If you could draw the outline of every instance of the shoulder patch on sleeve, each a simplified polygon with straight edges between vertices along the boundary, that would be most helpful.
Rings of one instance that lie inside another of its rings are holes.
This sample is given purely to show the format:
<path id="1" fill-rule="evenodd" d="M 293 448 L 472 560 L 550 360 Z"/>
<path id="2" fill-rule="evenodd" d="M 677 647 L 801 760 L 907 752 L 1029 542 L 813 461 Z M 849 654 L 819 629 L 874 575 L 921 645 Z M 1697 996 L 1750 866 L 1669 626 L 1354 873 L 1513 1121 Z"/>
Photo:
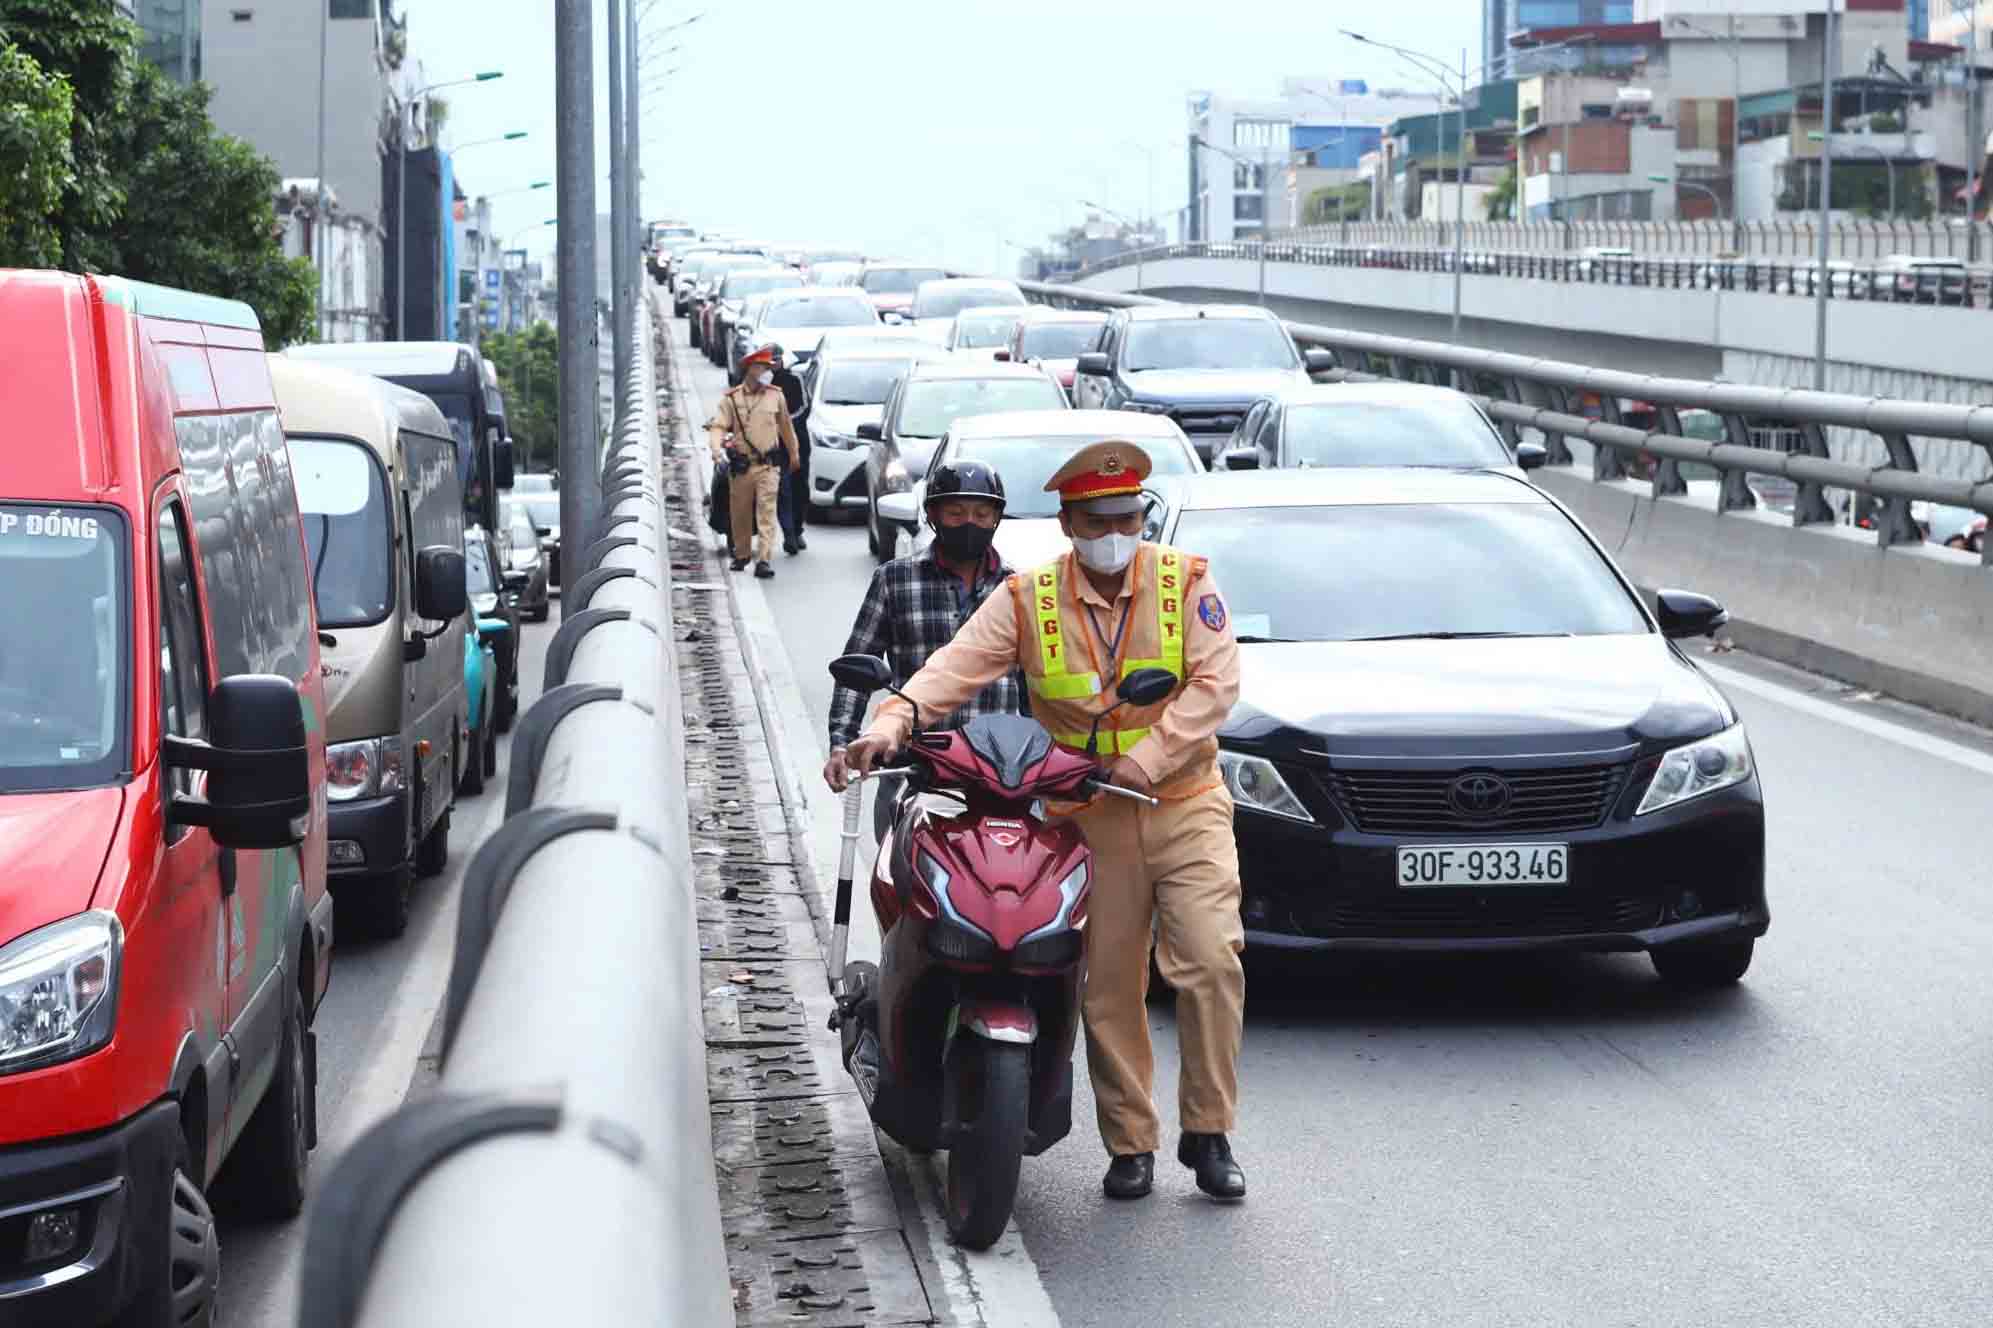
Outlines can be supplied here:
<path id="1" fill-rule="evenodd" d="M 1213 631 L 1223 631 L 1227 622 L 1227 613 L 1223 603 L 1217 594 L 1205 594 L 1198 600 L 1198 616 L 1205 626 Z"/>

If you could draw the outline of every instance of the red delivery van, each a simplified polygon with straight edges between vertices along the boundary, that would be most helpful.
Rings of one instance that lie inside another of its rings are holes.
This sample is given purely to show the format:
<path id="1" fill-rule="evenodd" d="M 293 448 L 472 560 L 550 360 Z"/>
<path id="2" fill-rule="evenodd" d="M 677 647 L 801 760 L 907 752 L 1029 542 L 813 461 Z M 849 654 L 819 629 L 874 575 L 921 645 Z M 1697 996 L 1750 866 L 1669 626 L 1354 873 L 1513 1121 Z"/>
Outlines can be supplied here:
<path id="1" fill-rule="evenodd" d="M 0 1324 L 209 1324 L 220 1263 L 206 1191 L 225 1164 L 244 1202 L 279 1217 L 300 1211 L 315 1128 L 313 1018 L 328 982 L 331 936 L 320 659 L 303 532 L 258 323 L 247 305 L 116 279 L 48 272 L 0 271 L 0 400 L 7 402 L 7 442 L 0 450 Z"/>

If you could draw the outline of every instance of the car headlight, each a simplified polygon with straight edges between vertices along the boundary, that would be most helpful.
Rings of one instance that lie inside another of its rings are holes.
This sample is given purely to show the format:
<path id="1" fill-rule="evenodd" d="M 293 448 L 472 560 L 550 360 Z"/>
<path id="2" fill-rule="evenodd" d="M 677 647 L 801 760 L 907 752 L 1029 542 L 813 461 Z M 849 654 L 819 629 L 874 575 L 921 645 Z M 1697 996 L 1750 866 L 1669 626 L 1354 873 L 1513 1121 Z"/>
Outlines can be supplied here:
<path id="1" fill-rule="evenodd" d="M 813 445 L 833 450 L 851 450 L 857 446 L 857 440 L 853 436 L 826 429 L 813 429 Z"/>
<path id="2" fill-rule="evenodd" d="M 472 606 L 478 616 L 488 616 L 497 610 L 499 602 L 499 596 L 494 593 L 479 593 L 471 597 Z"/>
<path id="3" fill-rule="evenodd" d="M 403 775 L 401 745 L 398 736 L 327 745 L 327 796 L 330 801 L 342 802 L 394 792 L 402 787 Z"/>
<path id="4" fill-rule="evenodd" d="M 1140 413 L 1159 415 L 1169 415 L 1173 408 L 1170 404 L 1162 402 L 1130 400 L 1121 403 L 1119 408 Z"/>
<path id="5" fill-rule="evenodd" d="M 1315 819 L 1300 801 L 1275 765 L 1264 758 L 1220 749 L 1219 764 L 1221 775 L 1236 804 L 1275 816 L 1306 823 L 1313 823 Z"/>
<path id="6" fill-rule="evenodd" d="M 1635 813 L 1641 816 L 1746 781 L 1754 771 L 1754 759 L 1741 722 L 1710 737 L 1670 750 L 1662 758 Z"/>
<path id="7" fill-rule="evenodd" d="M 910 489 L 911 483 L 907 470 L 900 459 L 894 458 L 882 469 L 881 484 L 884 492 L 902 492 Z"/>
<path id="8" fill-rule="evenodd" d="M 83 913 L 28 933 L 0 950 L 0 1073 L 9 1073 L 69 1060 L 95 1050 L 109 1040 L 115 1019 L 116 991 L 123 940 L 122 927 L 115 914 L 102 910 Z"/>

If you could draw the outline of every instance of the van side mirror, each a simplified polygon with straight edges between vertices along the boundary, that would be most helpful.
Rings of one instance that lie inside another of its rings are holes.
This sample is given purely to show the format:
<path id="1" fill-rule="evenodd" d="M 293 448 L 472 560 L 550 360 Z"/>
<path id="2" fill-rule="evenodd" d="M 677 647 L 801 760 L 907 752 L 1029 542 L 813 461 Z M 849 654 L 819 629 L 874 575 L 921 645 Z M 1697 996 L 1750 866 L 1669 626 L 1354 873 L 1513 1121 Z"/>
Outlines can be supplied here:
<path id="1" fill-rule="evenodd" d="M 1122 701 L 1139 706 L 1153 705 L 1165 700 L 1176 687 L 1178 680 L 1176 675 L 1168 669 L 1159 667 L 1138 669 L 1124 677 L 1117 686 L 1116 695 Z"/>
<path id="2" fill-rule="evenodd" d="M 1516 461 L 1519 467 L 1525 471 L 1541 468 L 1547 463 L 1548 452 L 1546 447 L 1541 444 L 1532 442 L 1519 442 L 1516 446 Z"/>
<path id="3" fill-rule="evenodd" d="M 1256 447 L 1246 446 L 1228 449 L 1221 455 L 1225 469 L 1235 471 L 1259 469 L 1260 463 L 1260 455 Z"/>
<path id="4" fill-rule="evenodd" d="M 162 740 L 162 760 L 171 768 L 209 771 L 205 801 L 177 795 L 171 798 L 167 817 L 176 824 L 206 827 L 218 845 L 233 849 L 274 849 L 295 845 L 303 841 L 312 807 L 309 758 L 302 701 L 292 681 L 272 675 L 236 675 L 222 679 L 210 693 L 205 705 L 211 740 L 201 741 L 168 736 Z"/>
<path id="5" fill-rule="evenodd" d="M 434 621 L 451 621 L 466 612 L 468 597 L 465 562 L 462 550 L 438 545 L 421 549 L 417 554 L 414 605 L 417 616 Z"/>
<path id="6" fill-rule="evenodd" d="M 494 457 L 495 478 L 497 487 L 501 489 L 511 489 L 514 484 L 514 441 L 508 437 L 497 444 Z"/>
<path id="7" fill-rule="evenodd" d="M 1687 639 L 1711 635 L 1729 622 L 1729 615 L 1722 604 L 1706 596 L 1688 591 L 1662 588 L 1656 592 L 1657 617 L 1664 636 L 1672 640 Z"/>
<path id="8" fill-rule="evenodd" d="M 1109 376 L 1111 372 L 1108 356 L 1102 352 L 1088 352 L 1078 355 L 1076 363 L 1076 373 L 1083 376 Z"/>

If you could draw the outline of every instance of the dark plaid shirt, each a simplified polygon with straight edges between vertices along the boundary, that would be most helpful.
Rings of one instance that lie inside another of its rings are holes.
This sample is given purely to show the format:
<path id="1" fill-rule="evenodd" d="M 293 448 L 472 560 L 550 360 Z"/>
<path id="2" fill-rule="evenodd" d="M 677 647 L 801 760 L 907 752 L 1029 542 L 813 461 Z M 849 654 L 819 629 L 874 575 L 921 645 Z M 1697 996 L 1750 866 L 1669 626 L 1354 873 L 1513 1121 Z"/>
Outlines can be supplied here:
<path id="1" fill-rule="evenodd" d="M 907 681 L 946 643 L 989 596 L 1004 593 L 1010 570 L 991 552 L 973 590 L 934 559 L 931 549 L 920 554 L 894 560 L 876 569 L 844 651 L 886 657 L 898 684 Z M 977 714 L 1025 714 L 1022 672 L 1016 671 L 983 690 L 940 727 L 958 727 Z M 840 685 L 834 688 L 828 719 L 831 747 L 848 745 L 860 735 L 868 695 Z"/>

